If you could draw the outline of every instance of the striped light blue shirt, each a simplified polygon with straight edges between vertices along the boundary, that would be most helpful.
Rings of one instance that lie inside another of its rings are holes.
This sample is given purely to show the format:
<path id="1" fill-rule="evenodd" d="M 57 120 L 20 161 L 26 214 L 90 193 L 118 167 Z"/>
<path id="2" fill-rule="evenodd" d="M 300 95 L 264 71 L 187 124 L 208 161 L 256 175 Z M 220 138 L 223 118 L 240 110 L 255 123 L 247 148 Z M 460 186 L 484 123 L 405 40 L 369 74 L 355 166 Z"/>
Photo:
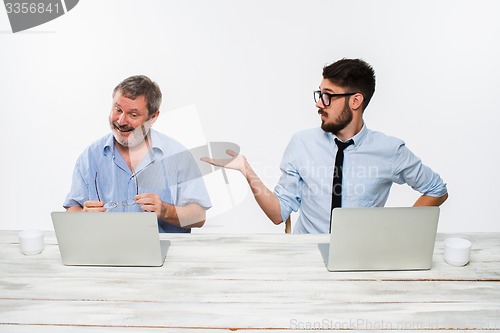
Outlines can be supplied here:
<path id="1" fill-rule="evenodd" d="M 113 135 L 109 134 L 90 145 L 78 158 L 73 174 L 71 189 L 64 202 L 63 206 L 67 208 L 71 206 L 82 206 L 85 201 L 99 199 L 104 202 L 115 202 L 119 205 L 110 211 L 123 212 L 141 212 L 140 206 L 136 204 L 125 206 L 121 202 L 134 198 L 137 193 L 153 193 L 158 194 L 163 202 L 179 206 L 195 203 L 207 209 L 212 206 L 201 174 L 190 152 L 176 140 L 151 129 L 151 147 L 150 154 L 146 155 L 133 174 L 119 152 L 115 148 Z M 189 232 L 190 230 L 176 227 L 158 219 L 160 232 Z"/>
<path id="2" fill-rule="evenodd" d="M 375 207 L 384 206 L 387 201 L 392 183 L 407 184 L 420 193 L 430 196 L 439 197 L 447 193 L 446 185 L 439 175 L 426 166 L 407 148 L 402 140 L 368 129 L 365 124 L 361 131 L 353 137 L 354 144 L 344 150 L 342 207 Z M 286 219 L 292 211 L 302 210 L 294 229 L 294 233 L 329 233 L 333 170 L 337 148 L 334 134 L 324 132 L 320 127 L 299 132 L 293 136 L 285 152 L 280 167 L 283 174 L 274 190 L 279 199 L 282 219 Z"/>

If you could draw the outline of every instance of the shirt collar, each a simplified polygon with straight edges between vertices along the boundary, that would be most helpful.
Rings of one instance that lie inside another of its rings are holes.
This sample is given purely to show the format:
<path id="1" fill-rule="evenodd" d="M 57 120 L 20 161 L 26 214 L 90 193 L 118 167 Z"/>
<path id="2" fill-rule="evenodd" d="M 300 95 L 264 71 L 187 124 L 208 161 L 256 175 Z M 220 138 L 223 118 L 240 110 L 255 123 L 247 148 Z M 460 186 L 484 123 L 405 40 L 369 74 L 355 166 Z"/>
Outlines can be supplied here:
<path id="1" fill-rule="evenodd" d="M 106 156 L 111 153 L 111 154 L 113 153 L 114 137 L 112 133 L 110 133 L 107 138 L 104 145 L 103 150 L 103 154 Z"/>
<path id="2" fill-rule="evenodd" d="M 354 142 L 354 147 L 357 147 L 362 143 L 366 136 L 368 131 L 365 123 L 363 121 L 363 125 L 361 130 L 355 135 L 352 138 Z"/>
<path id="3" fill-rule="evenodd" d="M 354 141 L 353 148 L 356 148 L 362 143 L 366 136 L 368 132 L 368 130 L 364 121 L 363 120 L 363 125 L 361 130 L 355 135 L 348 140 L 352 139 Z M 332 142 L 334 142 L 334 139 L 338 137 L 331 133 L 327 133 L 327 135 L 329 135 Z"/>

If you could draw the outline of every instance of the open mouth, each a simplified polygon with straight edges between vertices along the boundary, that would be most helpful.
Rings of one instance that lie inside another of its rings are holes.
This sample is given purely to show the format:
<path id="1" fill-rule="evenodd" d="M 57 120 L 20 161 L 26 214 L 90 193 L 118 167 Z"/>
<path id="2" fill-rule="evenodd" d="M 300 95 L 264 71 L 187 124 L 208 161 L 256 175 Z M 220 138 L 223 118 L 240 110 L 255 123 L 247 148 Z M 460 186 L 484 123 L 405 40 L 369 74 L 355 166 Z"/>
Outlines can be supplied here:
<path id="1" fill-rule="evenodd" d="M 113 123 L 113 127 L 117 130 L 123 133 L 125 133 L 130 132 L 134 130 L 135 129 L 129 126 L 121 126 L 115 123 Z"/>

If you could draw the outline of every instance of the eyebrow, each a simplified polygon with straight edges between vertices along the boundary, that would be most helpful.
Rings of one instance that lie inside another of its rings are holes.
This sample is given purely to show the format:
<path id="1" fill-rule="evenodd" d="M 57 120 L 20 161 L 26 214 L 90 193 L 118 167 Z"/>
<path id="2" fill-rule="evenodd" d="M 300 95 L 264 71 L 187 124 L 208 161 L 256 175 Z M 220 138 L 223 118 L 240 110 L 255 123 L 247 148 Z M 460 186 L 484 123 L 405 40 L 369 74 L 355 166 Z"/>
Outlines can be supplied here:
<path id="1" fill-rule="evenodd" d="M 114 106 L 115 106 L 119 108 L 121 110 L 128 113 L 133 112 L 138 112 L 138 109 L 132 109 L 125 111 L 123 109 L 116 101 L 114 104 Z"/>
<path id="2" fill-rule="evenodd" d="M 334 93 L 334 91 L 332 89 L 328 88 L 324 88 L 323 90 L 329 92 Z M 320 88 L 322 87 L 319 87 L 320 91 L 323 89 Z"/>

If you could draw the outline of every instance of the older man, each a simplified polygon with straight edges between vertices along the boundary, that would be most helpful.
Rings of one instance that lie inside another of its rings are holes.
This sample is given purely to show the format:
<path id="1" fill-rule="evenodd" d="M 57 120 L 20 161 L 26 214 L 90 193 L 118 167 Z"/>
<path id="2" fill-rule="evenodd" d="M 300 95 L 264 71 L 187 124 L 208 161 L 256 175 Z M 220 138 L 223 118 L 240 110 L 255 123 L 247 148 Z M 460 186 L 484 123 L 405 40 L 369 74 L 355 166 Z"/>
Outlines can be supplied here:
<path id="1" fill-rule="evenodd" d="M 91 212 L 119 211 L 132 212 L 148 211 L 157 213 L 159 232 L 190 232 L 191 228 L 204 226 L 206 211 L 211 205 L 203 180 L 195 162 L 188 150 L 175 140 L 156 131 L 151 128 L 159 116 L 162 96 L 159 86 L 145 76 L 133 76 L 126 79 L 116 86 L 113 92 L 112 108 L 109 117 L 111 133 L 90 145 L 79 157 L 74 170 L 71 190 L 67 196 L 63 206 L 70 212 L 80 211 Z"/>

